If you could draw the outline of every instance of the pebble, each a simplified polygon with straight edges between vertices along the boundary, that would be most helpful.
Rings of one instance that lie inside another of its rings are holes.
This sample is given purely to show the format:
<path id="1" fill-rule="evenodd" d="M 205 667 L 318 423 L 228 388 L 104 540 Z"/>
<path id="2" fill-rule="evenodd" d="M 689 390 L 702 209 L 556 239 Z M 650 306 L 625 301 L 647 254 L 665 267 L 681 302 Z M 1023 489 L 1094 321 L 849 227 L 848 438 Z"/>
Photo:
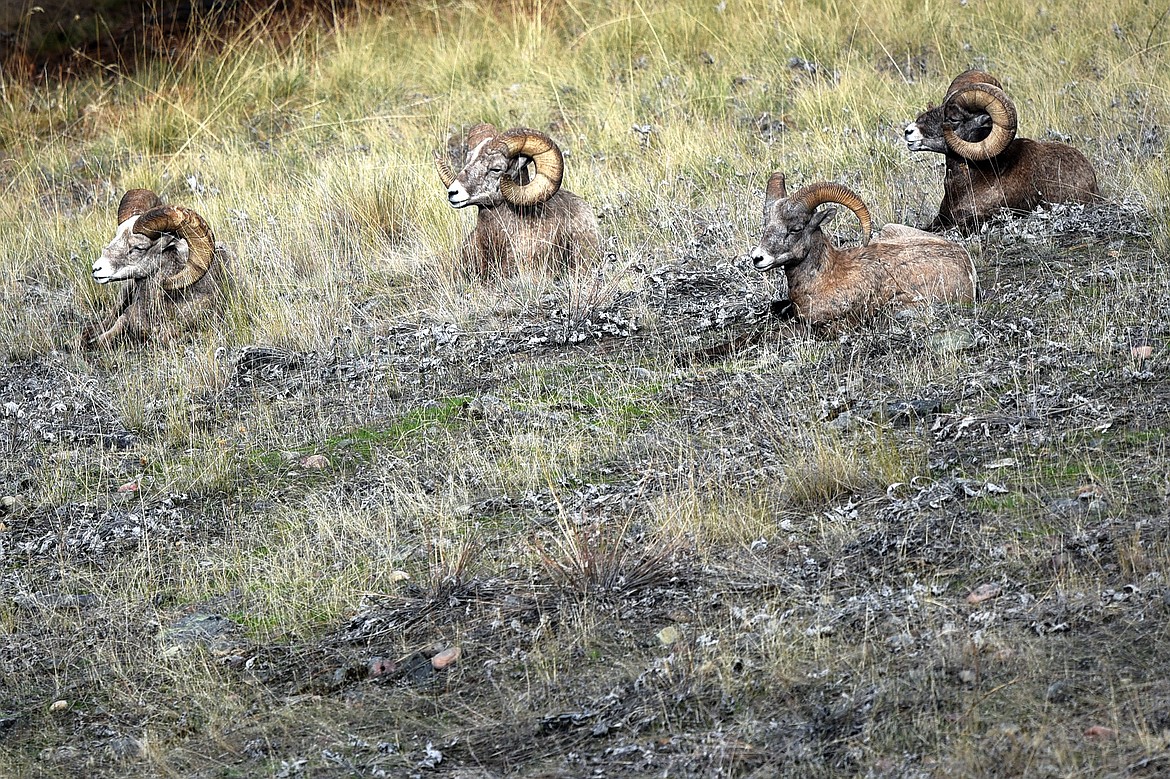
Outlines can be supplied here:
<path id="1" fill-rule="evenodd" d="M 400 570 L 395 570 L 390 575 L 390 580 L 392 583 L 396 583 L 408 580 L 411 578 L 408 572 Z"/>
<path id="2" fill-rule="evenodd" d="M 329 466 L 329 460 L 325 455 L 317 454 L 313 454 L 305 457 L 300 460 L 300 465 L 305 468 L 321 470 Z"/>
<path id="3" fill-rule="evenodd" d="M 913 635 L 907 632 L 903 632 L 892 636 L 887 639 L 887 644 L 896 651 L 906 651 L 912 649 L 915 645 L 916 641 Z"/>
<path id="4" fill-rule="evenodd" d="M 117 488 L 117 492 L 122 493 L 134 492 L 139 490 L 139 483 L 136 479 L 123 484 Z"/>
<path id="5" fill-rule="evenodd" d="M 69 706 L 68 701 L 61 699 L 63 700 L 57 700 L 52 703 L 49 708 L 49 712 L 58 712 L 66 710 Z"/>
<path id="6" fill-rule="evenodd" d="M 234 647 L 238 646 L 240 642 L 236 637 L 239 627 L 236 623 L 220 614 L 196 611 L 181 618 L 160 630 L 159 639 L 164 646 L 164 653 L 173 654 L 196 645 L 205 646 L 217 655 L 226 655 Z"/>
<path id="7" fill-rule="evenodd" d="M 476 398 L 467 403 L 463 410 L 464 414 L 471 419 L 497 420 L 505 416 L 510 409 L 507 403 L 501 398 L 490 395 L 485 395 Z"/>
<path id="8" fill-rule="evenodd" d="M 1085 738 L 1092 740 L 1108 740 L 1117 737 L 1117 731 L 1109 727 L 1098 725 L 1094 725 L 1085 729 L 1084 734 Z"/>
<path id="9" fill-rule="evenodd" d="M 398 668 L 398 664 L 392 659 L 383 657 L 373 657 L 367 663 L 367 675 L 372 678 L 384 676 L 392 673 Z"/>
<path id="10" fill-rule="evenodd" d="M 1150 345 L 1144 344 L 1131 347 L 1131 356 L 1140 361 L 1150 359 L 1154 353 L 1154 348 Z"/>
<path id="11" fill-rule="evenodd" d="M 9 511 L 13 510 L 16 504 L 17 500 L 15 496 L 7 495 L 2 496 L 4 497 L 0 497 L 0 505 L 5 511 Z"/>
<path id="12" fill-rule="evenodd" d="M 953 354 L 965 351 L 972 348 L 976 345 L 974 337 L 970 333 L 959 330 L 949 330 L 931 336 L 928 341 L 931 347 L 942 354 Z"/>
<path id="13" fill-rule="evenodd" d="M 436 670 L 443 670 L 453 664 L 461 658 L 461 647 L 450 647 L 438 653 L 431 658 L 431 665 Z"/>
<path id="14" fill-rule="evenodd" d="M 998 597 L 1002 591 L 1001 586 L 991 583 L 986 583 L 981 585 L 967 595 L 966 600 L 967 604 L 976 605 L 988 600 Z"/>
<path id="15" fill-rule="evenodd" d="M 657 632 L 656 636 L 658 640 L 662 645 L 667 646 L 677 642 L 681 637 L 681 632 L 676 626 L 667 626 Z"/>
<path id="16" fill-rule="evenodd" d="M 1071 700 L 1073 696 L 1073 689 L 1071 684 L 1066 680 L 1057 680 L 1050 684 L 1046 690 L 1045 695 L 1045 702 L 1057 704 L 1065 703 Z"/>

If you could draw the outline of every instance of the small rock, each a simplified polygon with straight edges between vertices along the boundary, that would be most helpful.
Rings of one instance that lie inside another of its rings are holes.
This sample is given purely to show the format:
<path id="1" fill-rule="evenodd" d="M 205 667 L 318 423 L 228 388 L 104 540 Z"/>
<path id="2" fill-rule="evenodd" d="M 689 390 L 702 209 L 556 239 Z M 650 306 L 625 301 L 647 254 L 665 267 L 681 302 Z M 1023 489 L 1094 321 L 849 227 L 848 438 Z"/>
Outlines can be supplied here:
<path id="1" fill-rule="evenodd" d="M 469 419 L 478 419 L 495 420 L 504 417 L 509 411 L 508 404 L 501 398 L 490 395 L 485 395 L 473 399 L 464 406 L 463 412 Z"/>
<path id="2" fill-rule="evenodd" d="M 140 486 L 138 480 L 133 480 L 119 486 L 117 489 L 117 493 L 126 493 L 138 491 Z"/>
<path id="3" fill-rule="evenodd" d="M 885 415 L 893 426 L 908 426 L 911 422 L 925 419 L 942 411 L 943 405 L 941 399 L 934 398 L 890 402 L 885 409 Z"/>
<path id="4" fill-rule="evenodd" d="M 847 431 L 857 426 L 859 422 L 850 411 L 846 410 L 839 414 L 828 423 L 828 426 L 834 429 L 842 431 Z"/>
<path id="5" fill-rule="evenodd" d="M 681 637 L 681 632 L 676 626 L 667 626 L 660 630 L 656 635 L 657 638 L 662 645 L 669 646 L 678 641 Z"/>
<path id="6" fill-rule="evenodd" d="M 1153 346 L 1146 344 L 1132 346 L 1130 352 L 1132 357 L 1139 361 L 1143 361 L 1149 359 L 1153 356 L 1154 352 Z"/>
<path id="7" fill-rule="evenodd" d="M 461 647 L 451 647 L 440 652 L 431 658 L 431 665 L 436 670 L 443 670 L 456 662 L 461 656 Z"/>
<path id="8" fill-rule="evenodd" d="M 1065 516 L 1083 513 L 1087 510 L 1087 506 L 1073 498 L 1059 498 L 1049 503 L 1047 508 L 1053 514 L 1059 516 Z"/>
<path id="9" fill-rule="evenodd" d="M 16 497 L 11 495 L 5 495 L 0 498 L 0 510 L 7 512 L 14 511 L 17 501 Z"/>
<path id="10" fill-rule="evenodd" d="M 890 637 L 887 641 L 887 644 L 896 651 L 904 651 L 912 649 L 915 645 L 916 641 L 913 635 L 907 632 L 903 632 Z"/>
<path id="11" fill-rule="evenodd" d="M 20 595 L 13 597 L 13 603 L 24 610 L 31 612 L 46 611 L 56 609 L 73 609 L 82 610 L 97 605 L 98 601 L 97 597 L 91 594 L 63 594 L 41 593 L 39 594 Z"/>
<path id="12" fill-rule="evenodd" d="M 124 736 L 112 739 L 107 745 L 106 748 L 107 753 L 113 758 L 121 760 L 137 757 L 141 754 L 142 748 L 141 742 L 129 736 Z"/>
<path id="13" fill-rule="evenodd" d="M 52 703 L 49 708 L 49 712 L 60 712 L 65 710 L 69 707 L 68 701 L 61 699 L 63 700 L 57 700 Z"/>
<path id="14" fill-rule="evenodd" d="M 236 635 L 239 631 L 239 626 L 231 620 L 219 614 L 198 611 L 180 618 L 170 625 L 163 628 L 159 636 L 161 644 L 172 654 L 194 646 L 204 646 L 215 654 L 223 656 L 229 654 L 232 648 L 238 646 L 240 642 Z"/>
<path id="15" fill-rule="evenodd" d="M 382 657 L 373 657 L 367 663 L 366 669 L 368 677 L 375 678 L 388 675 L 397 670 L 398 665 L 393 659 Z"/>
<path id="16" fill-rule="evenodd" d="M 976 605 L 988 600 L 998 597 L 1002 591 L 1001 586 L 991 583 L 986 583 L 981 585 L 967 595 L 966 600 L 967 604 Z"/>
<path id="17" fill-rule="evenodd" d="M 1072 699 L 1073 688 L 1067 680 L 1057 680 L 1049 685 L 1046 690 L 1045 697 L 1046 702 L 1057 704 L 1065 703 Z"/>
<path id="18" fill-rule="evenodd" d="M 975 340 L 970 333 L 959 330 L 948 330 L 931 336 L 928 340 L 929 345 L 941 354 L 952 354 L 968 350 L 975 346 Z"/>
<path id="19" fill-rule="evenodd" d="M 390 580 L 392 583 L 396 583 L 408 580 L 411 578 L 408 572 L 400 570 L 395 570 L 390 575 Z"/>
<path id="20" fill-rule="evenodd" d="M 1098 725 L 1094 725 L 1085 729 L 1084 734 L 1085 738 L 1091 740 L 1109 740 L 1117 737 L 1117 731 L 1109 727 Z"/>
<path id="21" fill-rule="evenodd" d="M 958 678 L 963 684 L 970 685 L 974 685 L 977 679 L 977 675 L 972 669 L 963 669 L 958 672 Z"/>
<path id="22" fill-rule="evenodd" d="M 329 460 L 325 455 L 319 454 L 314 454 L 301 458 L 300 465 L 305 468 L 320 470 L 327 468 L 329 465 Z"/>

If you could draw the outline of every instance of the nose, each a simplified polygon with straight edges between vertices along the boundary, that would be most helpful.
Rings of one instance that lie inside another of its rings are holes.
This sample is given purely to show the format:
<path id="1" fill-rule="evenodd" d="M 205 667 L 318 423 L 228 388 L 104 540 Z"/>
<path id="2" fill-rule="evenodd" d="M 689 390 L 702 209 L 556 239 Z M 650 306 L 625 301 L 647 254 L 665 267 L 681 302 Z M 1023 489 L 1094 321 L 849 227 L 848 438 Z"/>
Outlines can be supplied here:
<path id="1" fill-rule="evenodd" d="M 759 245 L 751 251 L 750 256 L 754 266 L 758 270 L 767 270 L 772 264 L 771 257 Z"/>
<path id="2" fill-rule="evenodd" d="M 908 124 L 904 129 L 904 135 L 907 139 L 913 134 L 914 124 Z"/>

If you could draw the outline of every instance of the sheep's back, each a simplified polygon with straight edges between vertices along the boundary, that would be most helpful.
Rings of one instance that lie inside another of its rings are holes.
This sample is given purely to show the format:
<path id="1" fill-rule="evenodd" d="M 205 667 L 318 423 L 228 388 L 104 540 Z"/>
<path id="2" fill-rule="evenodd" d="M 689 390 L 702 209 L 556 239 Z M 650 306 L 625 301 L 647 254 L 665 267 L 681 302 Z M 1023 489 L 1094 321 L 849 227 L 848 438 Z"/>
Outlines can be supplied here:
<path id="1" fill-rule="evenodd" d="M 887 225 L 869 247 L 872 256 L 880 260 L 886 271 L 886 297 L 897 307 L 938 302 L 970 302 L 975 299 L 977 282 L 976 271 L 969 255 L 963 247 L 932 234 L 901 225 Z"/>

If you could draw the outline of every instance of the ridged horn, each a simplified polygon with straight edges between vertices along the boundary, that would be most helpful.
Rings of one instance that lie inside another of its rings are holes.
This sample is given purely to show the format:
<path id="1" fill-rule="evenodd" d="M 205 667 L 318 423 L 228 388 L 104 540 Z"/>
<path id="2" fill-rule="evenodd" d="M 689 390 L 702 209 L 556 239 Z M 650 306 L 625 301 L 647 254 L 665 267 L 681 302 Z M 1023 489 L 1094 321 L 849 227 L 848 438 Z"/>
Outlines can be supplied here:
<path id="1" fill-rule="evenodd" d="M 859 220 L 862 233 L 861 245 L 868 245 L 872 231 L 872 219 L 867 207 L 856 193 L 844 185 L 830 182 L 823 182 L 805 186 L 791 196 L 790 201 L 800 203 L 812 211 L 821 205 L 827 203 L 835 203 L 849 208 Z"/>
<path id="2" fill-rule="evenodd" d="M 164 233 L 171 233 L 186 241 L 189 249 L 188 260 L 184 268 L 177 273 L 162 280 L 161 285 L 164 290 L 171 291 L 185 288 L 196 282 L 206 274 L 212 261 L 215 243 L 212 231 L 203 219 L 194 211 L 184 207 L 167 205 L 157 207 L 142 215 L 135 224 L 134 232 L 154 240 Z"/>
<path id="3" fill-rule="evenodd" d="M 496 137 L 499 133 L 496 127 L 489 123 L 480 123 L 475 125 L 468 130 L 466 142 L 469 151 L 474 149 L 480 145 L 484 140 Z"/>
<path id="4" fill-rule="evenodd" d="M 456 177 L 456 175 L 451 166 L 449 161 L 445 155 L 435 152 L 434 157 L 435 164 L 445 188 L 449 189 Z"/>
<path id="5" fill-rule="evenodd" d="M 779 172 L 773 172 L 768 178 L 765 190 L 764 217 L 766 222 L 773 206 L 778 201 L 787 197 L 786 190 L 785 176 Z"/>
<path id="6" fill-rule="evenodd" d="M 531 158 L 535 165 L 535 173 L 530 183 L 521 185 L 506 176 L 501 178 L 500 190 L 506 201 L 517 206 L 530 206 L 545 202 L 559 190 L 564 170 L 563 155 L 556 143 L 547 135 L 535 130 L 520 128 L 510 130 L 499 137 L 497 143 L 501 145 L 508 157 L 526 156 Z"/>
<path id="7" fill-rule="evenodd" d="M 139 216 L 160 205 L 161 201 L 157 194 L 148 189 L 131 189 L 124 194 L 119 204 L 117 214 L 117 221 L 119 225 L 134 216 Z"/>
<path id="8" fill-rule="evenodd" d="M 949 96 L 958 91 L 971 85 L 980 83 L 987 84 L 1002 89 L 1001 83 L 993 76 L 987 72 L 976 70 L 967 70 L 955 77 L 946 90 L 946 95 Z"/>
<path id="9" fill-rule="evenodd" d="M 1015 137 L 1018 125 L 1017 114 L 1013 104 L 1000 87 L 985 83 L 971 84 L 948 97 L 946 103 L 956 105 L 967 110 L 986 112 L 992 120 L 991 132 L 984 141 L 974 142 L 965 141 L 956 134 L 953 127 L 943 124 L 943 138 L 949 148 L 963 158 L 975 161 L 988 160 L 1004 151 Z"/>

